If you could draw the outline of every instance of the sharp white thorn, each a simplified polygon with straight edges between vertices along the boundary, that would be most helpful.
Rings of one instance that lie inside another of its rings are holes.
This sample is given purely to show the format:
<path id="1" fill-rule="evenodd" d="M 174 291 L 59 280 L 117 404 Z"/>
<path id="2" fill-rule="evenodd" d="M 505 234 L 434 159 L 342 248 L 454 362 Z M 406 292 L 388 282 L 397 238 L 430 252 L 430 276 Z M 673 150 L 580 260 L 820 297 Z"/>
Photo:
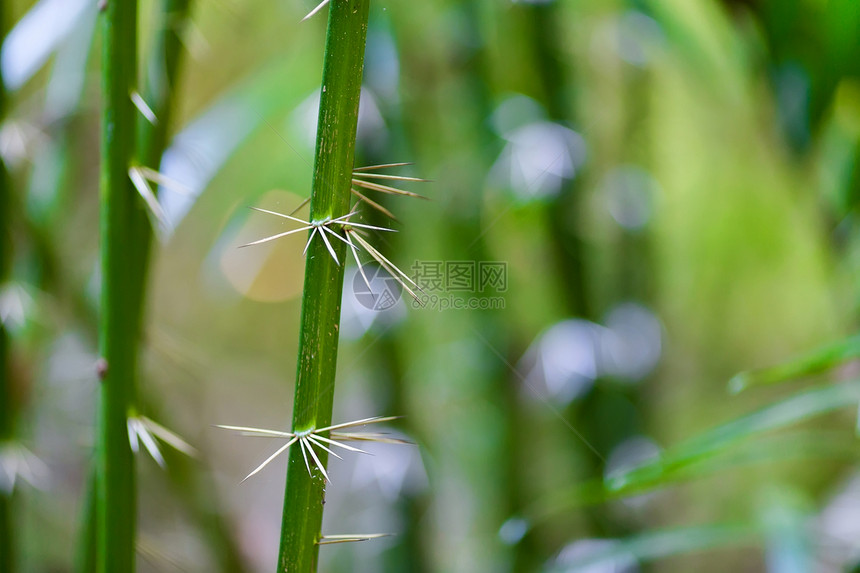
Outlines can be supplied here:
<path id="1" fill-rule="evenodd" d="M 356 227 L 366 229 L 391 232 L 399 232 L 395 229 L 387 228 L 359 223 L 351 222 L 347 222 L 342 224 L 348 225 L 352 227 Z"/>
<path id="2" fill-rule="evenodd" d="M 294 437 L 295 434 L 290 432 L 285 432 L 258 428 L 234 426 L 228 425 L 216 425 L 218 428 L 254 434 L 281 437 Z"/>
<path id="3" fill-rule="evenodd" d="M 332 483 L 326 471 L 324 466 L 318 457 L 313 447 L 312 441 L 309 434 L 305 439 L 307 448 L 316 465 L 319 469 L 324 477 L 325 481 Z"/>
<path id="4" fill-rule="evenodd" d="M 127 421 L 127 428 L 129 439 L 130 447 L 133 453 L 137 454 L 139 450 L 139 444 L 136 425 L 136 420 L 133 418 L 129 418 Z"/>
<path id="5" fill-rule="evenodd" d="M 261 208 L 255 207 L 249 207 L 253 210 L 269 214 L 288 219 L 292 221 L 300 223 L 310 226 L 311 224 L 310 222 L 303 220 L 299 218 L 269 210 Z"/>
<path id="6" fill-rule="evenodd" d="M 359 270 L 368 288 L 368 291 L 372 292 L 372 288 L 364 270 L 361 262 L 358 256 L 357 249 L 354 244 L 349 237 L 348 232 L 346 235 L 347 242 L 351 250 Z"/>
<path id="7" fill-rule="evenodd" d="M 153 169 L 146 167 L 140 167 L 139 170 L 144 177 L 161 187 L 165 188 L 180 194 L 189 195 L 193 193 L 193 191 L 190 187 L 179 182 L 172 178 L 168 177 L 161 173 Z"/>
<path id="8" fill-rule="evenodd" d="M 243 479 L 242 482 L 246 481 L 248 479 L 262 470 L 267 465 L 279 455 L 286 450 L 299 439 L 295 437 L 286 444 L 280 448 Z"/>
<path id="9" fill-rule="evenodd" d="M 318 436 L 313 436 L 315 435 L 309 433 L 308 438 L 311 442 L 337 458 L 342 460 L 343 458 L 339 455 L 331 450 L 320 441 Z"/>
<path id="10" fill-rule="evenodd" d="M 329 0 L 324 0 L 318 5 L 301 20 L 302 21 L 303 21 L 307 20 L 313 16 L 321 10 L 328 4 Z"/>
<path id="11" fill-rule="evenodd" d="M 129 177 L 133 184 L 149 209 L 149 212 L 158 224 L 157 228 L 164 231 L 169 231 L 170 227 L 163 210 L 147 180 L 144 176 L 140 168 L 135 167 L 131 167 L 128 172 Z"/>
<path id="12" fill-rule="evenodd" d="M 332 445 L 340 447 L 349 451 L 366 454 L 370 455 L 369 452 L 356 447 L 347 445 L 339 442 L 335 440 L 316 435 L 316 438 Z"/>
<path id="13" fill-rule="evenodd" d="M 311 226 L 304 227 L 292 230 L 274 235 L 245 244 L 239 246 L 239 248 L 243 248 L 260 244 L 275 240 L 276 239 L 293 234 L 311 229 Z"/>
<path id="14" fill-rule="evenodd" d="M 359 167 L 353 169 L 353 172 L 363 172 L 372 171 L 372 170 L 389 168 L 413 165 L 415 163 L 409 162 L 398 162 L 400 163 L 395 163 L 374 165 Z"/>
<path id="15" fill-rule="evenodd" d="M 151 434 L 173 448 L 191 457 L 196 457 L 197 450 L 177 434 L 146 417 L 142 416 L 140 418 L 142 424 L 148 429 Z"/>
<path id="16" fill-rule="evenodd" d="M 303 250 L 303 256 L 306 255 L 308 249 L 314 237 L 318 231 L 318 227 L 314 226 L 313 225 L 313 230 Z"/>
<path id="17" fill-rule="evenodd" d="M 307 455 L 305 451 L 306 445 L 304 435 L 298 439 L 298 440 L 304 460 L 309 476 L 313 476 L 308 462 Z"/>
<path id="18" fill-rule="evenodd" d="M 317 434 L 321 432 L 336 430 L 356 426 L 377 423 L 382 423 L 395 420 L 397 416 L 390 416 L 386 417 L 382 416 L 376 416 L 349 422 L 333 425 L 316 430 Z"/>
<path id="19" fill-rule="evenodd" d="M 130 93 L 130 99 L 141 114 L 153 125 L 157 125 L 158 121 L 155 113 L 136 90 Z"/>
<path id="20" fill-rule="evenodd" d="M 338 258 L 330 242 L 325 233 L 326 228 L 324 225 L 320 227 L 320 235 L 329 253 L 335 261 L 337 265 L 340 265 Z"/>
<path id="21" fill-rule="evenodd" d="M 148 452 L 162 469 L 165 468 L 165 462 L 156 442 L 141 421 L 139 423 L 139 428 L 138 433 L 144 446 Z"/>

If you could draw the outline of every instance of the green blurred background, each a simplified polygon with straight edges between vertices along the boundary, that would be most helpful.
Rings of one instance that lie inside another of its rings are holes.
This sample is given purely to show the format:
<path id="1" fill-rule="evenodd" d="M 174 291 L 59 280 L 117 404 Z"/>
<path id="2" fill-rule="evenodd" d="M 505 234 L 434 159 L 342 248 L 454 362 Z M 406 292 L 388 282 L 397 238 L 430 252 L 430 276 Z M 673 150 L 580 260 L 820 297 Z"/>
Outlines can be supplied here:
<path id="1" fill-rule="evenodd" d="M 353 291 L 355 266 L 348 266 L 334 421 L 381 415 L 404 416 L 390 429 L 416 445 L 371 445 L 374 455 L 332 460 L 323 533 L 393 533 L 384 539 L 321 548 L 321 571 L 585 571 L 589 573 L 651 571 L 851 571 L 860 561 L 860 446 L 855 439 L 857 366 L 847 359 L 821 376 L 730 394 L 726 383 L 741 371 L 785 362 L 851 334 L 857 321 L 860 221 L 860 3 L 855 0 L 422 0 L 378 0 L 372 4 L 356 165 L 414 162 L 396 172 L 433 180 L 408 187 L 432 200 L 385 197 L 400 233 L 380 238 L 380 249 L 410 275 L 427 263 L 503 261 L 508 284 L 494 292 L 444 290 L 419 309 L 406 296 L 384 312 L 365 309 Z M 315 1 L 194 0 L 182 33 L 188 52 L 175 93 L 179 111 L 160 171 L 188 188 L 160 192 L 170 228 L 162 231 L 151 278 L 141 389 L 148 414 L 200 450 L 194 461 L 166 451 L 167 470 L 140 456 L 139 571 L 271 571 L 275 565 L 283 495 L 285 458 L 243 483 L 242 478 L 273 451 L 272 443 L 234 436 L 213 424 L 287 429 L 291 412 L 303 270 L 300 235 L 245 250 L 237 246 L 288 227 L 247 207 L 292 211 L 309 193 L 326 15 L 299 22 Z M 12 101 L 0 141 L 14 183 L 14 267 L 0 304 L 12 341 L 16 452 L 1 459 L 5 491 L 13 489 L 13 526 L 22 571 L 71 571 L 79 539 L 93 436 L 97 308 L 99 69 L 95 3 L 89 0 L 2 0 L 14 26 L 3 43 L 2 66 Z M 142 54 L 159 23 L 156 1 L 141 1 Z M 443 298 L 498 308 L 483 310 L 439 309 Z M 613 496 L 613 479 L 630 474 L 638 485 Z"/>

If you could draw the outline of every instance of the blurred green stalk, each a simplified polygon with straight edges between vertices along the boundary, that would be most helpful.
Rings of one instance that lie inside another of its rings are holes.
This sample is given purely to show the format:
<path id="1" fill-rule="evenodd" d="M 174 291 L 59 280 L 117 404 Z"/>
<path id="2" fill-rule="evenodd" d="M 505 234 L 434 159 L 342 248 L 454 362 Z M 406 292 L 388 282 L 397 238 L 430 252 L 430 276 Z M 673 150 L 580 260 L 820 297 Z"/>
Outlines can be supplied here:
<path id="1" fill-rule="evenodd" d="M 161 23 L 149 57 L 146 86 L 143 97 L 153 112 L 158 121 L 150 122 L 138 115 L 137 148 L 142 165 L 157 169 L 167 144 L 175 106 L 176 83 L 184 49 L 180 37 L 190 10 L 190 0 L 164 0 L 160 9 Z M 217 559 L 219 570 L 234 573 L 244 571 L 240 553 L 223 520 L 214 496 L 213 488 L 195 462 L 168 448 L 164 452 L 171 482 L 204 532 Z M 151 221 L 143 202 L 135 200 L 132 209 L 132 222 L 128 233 L 134 238 L 129 246 L 133 278 L 129 281 L 132 288 L 130 307 L 134 319 L 128 330 L 133 333 L 135 344 L 139 345 L 142 337 L 146 302 L 146 288 L 153 234 Z M 84 526 L 75 569 L 82 573 L 89 573 L 95 570 L 97 521 L 95 484 L 89 484 L 83 522 Z M 138 410 L 147 412 L 158 420 L 163 419 L 152 402 L 143 400 L 144 404 Z M 136 395 L 133 400 L 140 406 L 142 396 Z"/>
<path id="2" fill-rule="evenodd" d="M 189 0 L 163 0 L 161 14 L 162 21 L 149 58 L 146 86 L 143 98 L 153 111 L 157 121 L 151 122 L 140 116 L 138 136 L 138 155 L 142 165 L 157 171 L 166 146 L 173 116 L 178 72 L 184 50 L 180 35 L 189 12 Z M 138 200 L 133 218 L 132 235 L 135 239 L 131 245 L 135 277 L 133 283 L 136 309 L 135 326 L 136 335 L 139 340 L 142 334 L 146 301 L 146 288 L 153 234 L 151 222 L 145 204 Z"/>
<path id="3" fill-rule="evenodd" d="M 339 0 L 330 3 L 321 93 L 311 205 L 311 222 L 344 216 L 350 209 L 350 193 L 369 8 L 369 0 Z M 297 432 L 328 426 L 331 422 L 335 381 L 344 268 L 331 258 L 322 240 L 316 239 L 311 244 L 307 253 L 292 431 Z M 316 571 L 326 482 L 320 472 L 309 475 L 299 446 L 290 449 L 287 474 L 278 571 L 306 573 Z M 339 260 L 345 261 L 345 244 L 334 241 Z M 327 454 L 320 451 L 320 463 L 327 464 Z"/>
<path id="4" fill-rule="evenodd" d="M 14 431 L 14 396 L 11 377 L 11 366 L 9 362 L 9 336 L 4 323 L 0 319 L 0 454 L 2 454 L 4 446 L 12 442 Z M 12 260 L 11 227 L 11 218 L 12 202 L 10 181 L 5 164 L 0 156 L 0 294 L 5 286 L 10 276 Z M 9 492 L 0 490 L 0 573 L 9 573 L 15 570 L 12 516 L 12 493 L 11 488 Z M 0 76 L 0 125 L 5 120 L 6 112 L 7 96 L 2 76 Z M 6 4 L 0 4 L 0 38 L 5 38 L 6 28 Z"/>
<path id="5" fill-rule="evenodd" d="M 103 109 L 101 146 L 100 249 L 101 254 L 100 353 L 99 375 L 101 379 L 98 421 L 96 510 L 97 532 L 97 570 L 104 573 L 134 571 L 136 510 L 135 487 L 135 463 L 128 439 L 127 417 L 134 403 L 137 339 L 135 331 L 135 278 L 133 257 L 136 252 L 133 228 L 137 194 L 129 178 L 129 171 L 133 158 L 137 117 L 130 95 L 134 90 L 137 74 L 137 0 L 108 0 L 102 14 L 102 69 Z"/>

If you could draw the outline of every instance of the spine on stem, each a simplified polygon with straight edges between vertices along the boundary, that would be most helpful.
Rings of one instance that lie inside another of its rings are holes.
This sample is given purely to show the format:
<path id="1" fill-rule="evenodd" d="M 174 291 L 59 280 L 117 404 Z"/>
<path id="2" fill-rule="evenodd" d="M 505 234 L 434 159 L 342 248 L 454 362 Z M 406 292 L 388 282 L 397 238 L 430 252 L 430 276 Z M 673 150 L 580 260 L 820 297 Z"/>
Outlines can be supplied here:
<path id="1" fill-rule="evenodd" d="M 329 10 L 311 202 L 311 222 L 333 219 L 349 213 L 351 185 L 369 6 L 369 0 L 335 0 L 329 3 Z M 298 368 L 293 415 L 293 431 L 299 433 L 331 425 L 339 332 L 340 309 L 345 268 L 331 257 L 323 240 L 311 240 L 307 255 L 303 296 Z M 307 471 L 302 448 L 291 448 L 288 465 L 278 571 L 307 573 L 316 569 L 325 491 L 325 477 L 319 469 L 311 473 Z M 335 240 L 333 246 L 340 261 L 345 261 L 346 245 Z M 321 465 L 325 466 L 327 455 L 321 451 Z"/>

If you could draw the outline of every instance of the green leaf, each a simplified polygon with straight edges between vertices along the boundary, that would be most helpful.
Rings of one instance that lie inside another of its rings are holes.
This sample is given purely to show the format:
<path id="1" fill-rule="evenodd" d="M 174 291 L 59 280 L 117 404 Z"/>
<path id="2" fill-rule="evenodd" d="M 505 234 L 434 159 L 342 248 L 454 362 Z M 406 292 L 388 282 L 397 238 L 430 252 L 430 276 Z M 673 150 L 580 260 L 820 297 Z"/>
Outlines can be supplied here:
<path id="1" fill-rule="evenodd" d="M 823 346 L 786 363 L 771 367 L 743 372 L 732 378 L 729 382 L 729 390 L 733 393 L 738 393 L 752 386 L 768 385 L 775 384 L 821 373 L 840 365 L 849 360 L 860 357 L 860 336 L 854 336 Z"/>

